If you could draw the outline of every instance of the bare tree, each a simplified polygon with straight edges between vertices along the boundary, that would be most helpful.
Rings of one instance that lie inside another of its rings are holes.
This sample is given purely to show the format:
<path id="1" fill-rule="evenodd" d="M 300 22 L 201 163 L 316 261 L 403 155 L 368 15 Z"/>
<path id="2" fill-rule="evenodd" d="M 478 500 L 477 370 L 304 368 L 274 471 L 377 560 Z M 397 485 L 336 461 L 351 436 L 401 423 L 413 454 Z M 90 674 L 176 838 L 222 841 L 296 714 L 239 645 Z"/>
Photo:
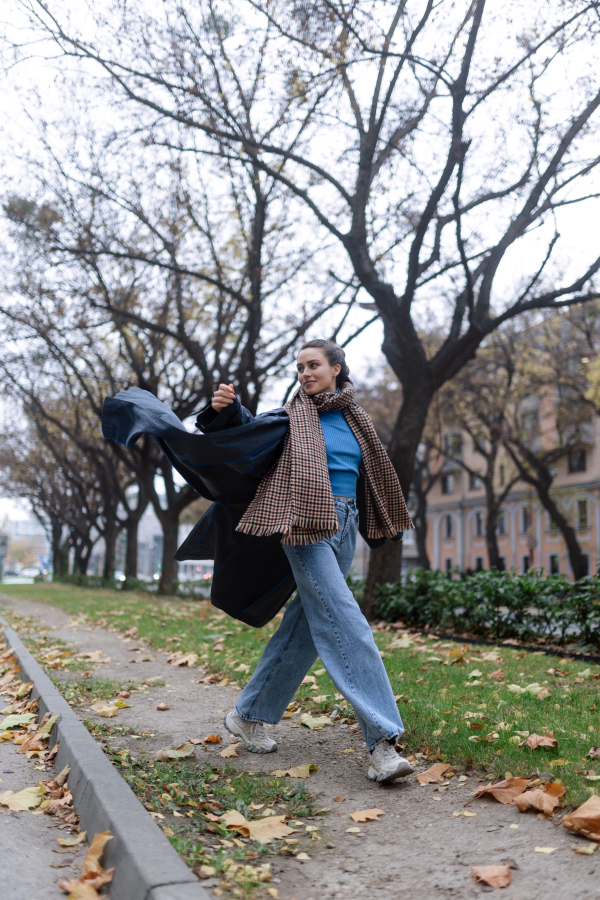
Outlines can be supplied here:
<path id="1" fill-rule="evenodd" d="M 590 48 L 599 28 L 597 0 L 539 3 L 492 10 L 486 0 L 445 3 L 372 0 L 349 6 L 333 0 L 292 3 L 282 0 L 250 0 L 235 7 L 211 0 L 196 4 L 167 2 L 165 18 L 145 14 L 142 3 L 117 6 L 101 28 L 102 40 L 76 34 L 39 0 L 21 0 L 31 25 L 55 41 L 65 55 L 85 60 L 110 78 L 117 98 L 135 112 L 137 125 L 167 141 L 172 128 L 194 153 L 196 140 L 284 186 L 346 253 L 359 284 L 370 295 L 384 328 L 383 351 L 403 386 L 403 398 L 390 447 L 391 457 L 407 495 L 428 410 L 436 391 L 472 359 L 484 338 L 505 322 L 526 311 L 561 307 L 599 297 L 592 280 L 600 268 L 600 258 L 585 260 L 561 274 L 553 263 L 562 243 L 552 224 L 560 209 L 598 195 L 592 180 L 600 161 L 594 145 L 600 97 L 597 72 L 589 66 Z M 419 304 L 436 298 L 443 306 L 446 331 L 438 350 L 428 356 L 419 332 Z M 401 547 L 390 543 L 372 554 L 370 586 L 397 578 Z M 495 283 L 507 267 L 507 254 L 523 244 L 521 276 L 500 290 Z M 246 99 L 260 97 L 272 116 L 260 129 L 248 113 Z M 261 64 L 250 79 L 250 64 L 261 53 Z M 529 237 L 534 230 L 541 236 L 538 246 Z"/>

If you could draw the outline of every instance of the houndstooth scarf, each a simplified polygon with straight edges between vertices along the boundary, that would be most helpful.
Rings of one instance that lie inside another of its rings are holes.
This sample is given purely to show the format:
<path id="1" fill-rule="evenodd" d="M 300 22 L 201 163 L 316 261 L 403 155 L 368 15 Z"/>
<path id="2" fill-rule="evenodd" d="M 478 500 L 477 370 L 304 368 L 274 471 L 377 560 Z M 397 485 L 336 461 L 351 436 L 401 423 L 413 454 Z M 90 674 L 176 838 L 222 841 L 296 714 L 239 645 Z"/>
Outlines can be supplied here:
<path id="1" fill-rule="evenodd" d="M 259 483 L 255 497 L 242 517 L 236 531 L 260 536 L 282 533 L 282 543 L 293 545 L 313 544 L 333 536 L 339 529 L 328 470 L 325 443 L 318 411 L 341 410 L 359 445 L 362 455 L 362 468 L 366 484 L 366 529 L 368 538 L 394 538 L 398 532 L 413 528 L 396 473 L 376 433 L 370 418 L 354 400 L 354 386 L 347 381 L 339 391 L 308 396 L 301 388 L 285 406 L 290 421 L 281 456 Z"/>

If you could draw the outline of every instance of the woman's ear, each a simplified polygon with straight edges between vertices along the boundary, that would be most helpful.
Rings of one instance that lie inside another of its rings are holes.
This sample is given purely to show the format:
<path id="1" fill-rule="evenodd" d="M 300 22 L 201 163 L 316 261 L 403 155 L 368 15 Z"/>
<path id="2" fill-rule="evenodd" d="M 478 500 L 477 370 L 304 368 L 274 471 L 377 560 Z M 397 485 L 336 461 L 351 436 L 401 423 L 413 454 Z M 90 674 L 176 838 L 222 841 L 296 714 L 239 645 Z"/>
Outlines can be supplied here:
<path id="1" fill-rule="evenodd" d="M 337 364 L 333 367 L 333 371 L 334 377 L 337 377 L 341 371 L 341 365 Z"/>

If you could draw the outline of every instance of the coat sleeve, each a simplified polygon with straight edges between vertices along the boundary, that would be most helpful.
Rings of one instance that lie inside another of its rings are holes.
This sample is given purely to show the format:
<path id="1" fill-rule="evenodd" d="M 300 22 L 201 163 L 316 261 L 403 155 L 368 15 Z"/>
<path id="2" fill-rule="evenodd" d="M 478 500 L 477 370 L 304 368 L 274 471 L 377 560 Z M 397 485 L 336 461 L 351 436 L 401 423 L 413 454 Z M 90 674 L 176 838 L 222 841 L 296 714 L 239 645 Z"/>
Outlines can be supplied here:
<path id="1" fill-rule="evenodd" d="M 234 402 L 218 412 L 213 409 L 210 403 L 201 410 L 196 419 L 196 427 L 206 434 L 212 433 L 230 428 L 242 426 L 254 421 L 255 417 L 246 409 L 241 404 L 236 395 Z"/>

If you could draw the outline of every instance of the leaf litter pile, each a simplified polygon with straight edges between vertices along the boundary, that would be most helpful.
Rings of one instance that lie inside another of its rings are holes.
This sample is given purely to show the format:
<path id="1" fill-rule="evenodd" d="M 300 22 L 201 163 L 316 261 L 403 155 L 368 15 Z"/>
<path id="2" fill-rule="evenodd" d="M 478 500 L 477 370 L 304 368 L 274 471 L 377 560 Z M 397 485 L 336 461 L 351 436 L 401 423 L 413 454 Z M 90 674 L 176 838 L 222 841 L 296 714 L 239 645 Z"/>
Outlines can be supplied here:
<path id="1" fill-rule="evenodd" d="M 48 713 L 38 722 L 38 698 L 30 699 L 33 683 L 21 681 L 18 660 L 4 638 L 0 636 L 0 697 L 10 702 L 3 708 L 0 723 L 0 742 L 15 744 L 16 752 L 39 764 L 36 769 L 50 769 L 59 746 L 49 747 L 50 734 L 57 717 Z M 16 792 L 9 790 L 0 793 L 0 807 L 12 813 L 27 812 L 33 815 L 48 815 L 65 836 L 57 838 L 58 852 L 74 852 L 85 842 L 86 834 L 79 828 L 79 817 L 73 807 L 73 798 L 68 785 L 69 765 L 54 777 L 37 780 L 36 784 Z M 92 900 L 99 897 L 98 890 L 111 883 L 113 870 L 104 870 L 99 861 L 109 834 L 95 836 L 84 860 L 81 877 L 58 883 L 72 900 Z M 53 867 L 60 868 L 65 865 L 59 861 Z"/>
<path id="2" fill-rule="evenodd" d="M 574 809 L 564 825 L 575 815 L 574 829 L 595 848 L 596 806 L 600 777 L 600 723 L 597 704 L 600 667 L 576 659 L 551 657 L 542 651 L 526 652 L 512 641 L 481 648 L 407 630 L 401 623 L 379 623 L 372 628 L 407 729 L 400 749 L 417 769 L 418 781 L 441 793 L 457 773 L 488 774 L 487 787 L 479 789 L 477 799 L 512 803 L 520 809 L 548 817 Z M 208 672 L 199 682 L 243 687 L 279 618 L 259 631 L 231 620 L 205 602 L 167 601 L 132 592 L 126 597 L 110 591 L 93 591 L 58 585 L 19 586 L 13 593 L 56 604 L 83 621 L 126 634 L 132 630 L 150 646 L 170 650 L 170 665 L 201 666 Z M 347 724 L 352 734 L 357 728 L 353 714 L 335 688 L 318 660 L 283 717 L 294 727 L 328 731 L 328 726 Z M 188 860 L 204 858 L 201 864 L 223 876 L 222 853 L 234 853 L 222 841 L 250 841 L 241 828 L 230 828 L 221 816 L 233 807 L 250 821 L 235 796 L 213 811 L 219 822 L 206 821 L 217 830 L 220 850 L 211 836 L 204 841 L 185 837 L 191 823 L 170 823 L 164 829 Z M 473 817 L 478 805 L 454 812 L 455 816 Z M 235 745 L 221 752 L 224 757 L 237 755 Z M 293 850 L 297 836 L 281 838 Z M 262 854 L 265 848 L 256 842 L 254 852 Z M 173 765 L 186 766 L 187 760 L 172 760 Z M 208 854 L 197 844 L 212 844 Z M 477 877 L 484 884 L 494 873 Z M 580 843 L 576 852 L 591 853 Z M 127 764 L 122 751 L 117 764 Z M 187 752 L 187 746 L 170 749 Z M 178 817 L 190 817 L 182 809 Z M 167 764 L 157 759 L 154 766 Z"/>

